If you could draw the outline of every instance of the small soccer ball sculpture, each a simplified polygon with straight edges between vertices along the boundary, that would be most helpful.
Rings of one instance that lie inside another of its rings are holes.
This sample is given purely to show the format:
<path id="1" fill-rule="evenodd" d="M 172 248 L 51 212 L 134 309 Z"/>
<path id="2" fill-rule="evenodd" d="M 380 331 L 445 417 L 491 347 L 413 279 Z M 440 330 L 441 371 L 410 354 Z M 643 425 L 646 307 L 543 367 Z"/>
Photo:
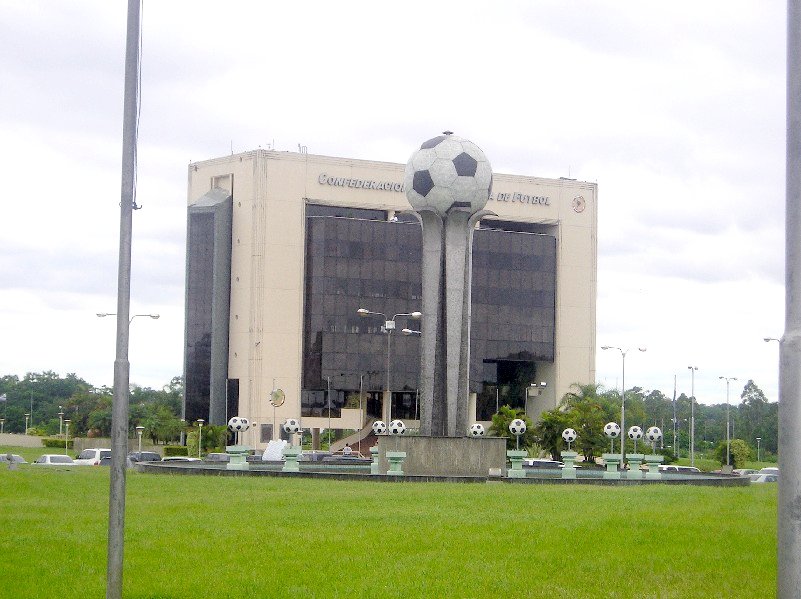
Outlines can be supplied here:
<path id="1" fill-rule="evenodd" d="M 643 435 L 643 432 L 640 426 L 631 426 L 627 434 L 629 439 L 636 441 L 642 439 Z"/>
<path id="2" fill-rule="evenodd" d="M 236 433 L 245 431 L 249 429 L 250 425 L 248 419 L 236 416 L 230 419 L 227 426 L 230 431 Z"/>
<path id="3" fill-rule="evenodd" d="M 389 426 L 389 430 L 390 434 L 395 435 L 401 435 L 405 433 L 406 427 L 404 423 L 400 420 L 392 420 Z"/>
<path id="4" fill-rule="evenodd" d="M 509 430 L 512 434 L 516 436 L 520 436 L 525 433 L 527 428 L 525 422 L 521 419 L 513 419 L 509 426 Z"/>
<path id="5" fill-rule="evenodd" d="M 384 421 L 377 420 L 373 423 L 372 428 L 374 434 L 379 435 L 383 435 L 387 433 L 387 427 Z"/>
<path id="6" fill-rule="evenodd" d="M 414 152 L 407 163 L 404 176 L 404 185 L 408 201 L 416 211 L 431 210 L 443 215 L 453 207 L 468 209 L 471 214 L 484 208 L 490 196 L 492 183 L 492 167 L 483 152 L 478 146 L 467 140 L 446 132 L 444 134 L 424 142 L 418 151 Z"/>
<path id="7" fill-rule="evenodd" d="M 300 424 L 297 419 L 290 418 L 285 421 L 283 425 L 283 429 L 286 433 L 291 434 L 295 434 L 299 432 L 300 428 Z"/>
<path id="8" fill-rule="evenodd" d="M 482 424 L 478 423 L 474 423 L 470 428 L 470 435 L 473 437 L 481 437 L 485 435 L 485 430 Z"/>
<path id="9" fill-rule="evenodd" d="M 577 434 L 575 430 L 571 428 L 567 428 L 562 432 L 562 436 L 563 440 L 569 444 L 574 442 L 577 438 Z"/>
<path id="10" fill-rule="evenodd" d="M 655 443 L 662 438 L 662 432 L 660 428 L 654 426 L 647 429 L 645 436 L 650 442 Z"/>
<path id="11" fill-rule="evenodd" d="M 620 435 L 621 431 L 620 427 L 617 423 L 613 422 L 608 422 L 604 427 L 604 431 L 605 435 L 611 439 L 617 438 Z"/>

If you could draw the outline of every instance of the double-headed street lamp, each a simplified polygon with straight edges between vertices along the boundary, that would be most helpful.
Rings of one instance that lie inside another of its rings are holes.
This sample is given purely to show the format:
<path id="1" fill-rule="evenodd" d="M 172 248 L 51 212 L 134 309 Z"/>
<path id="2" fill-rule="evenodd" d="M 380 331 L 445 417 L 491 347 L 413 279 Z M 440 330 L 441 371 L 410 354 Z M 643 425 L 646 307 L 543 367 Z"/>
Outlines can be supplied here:
<path id="1" fill-rule="evenodd" d="M 152 319 L 159 319 L 161 315 L 157 314 L 133 314 L 129 320 L 129 324 L 131 324 L 134 318 L 139 317 L 148 317 Z M 96 314 L 99 318 L 110 316 L 116 316 L 116 313 L 98 313 Z"/>
<path id="2" fill-rule="evenodd" d="M 694 466 L 694 422 L 694 406 L 695 402 L 694 387 L 694 375 L 698 368 L 697 366 L 687 366 L 691 373 L 691 408 L 690 431 L 690 452 L 691 466 Z"/>
<path id="3" fill-rule="evenodd" d="M 625 359 L 629 349 L 623 350 L 622 348 L 614 346 L 602 346 L 601 349 L 604 350 L 615 349 L 619 351 L 622 357 L 622 380 L 621 403 L 621 462 L 620 467 L 623 468 L 623 463 L 625 456 L 625 437 L 626 433 L 625 424 Z M 646 347 L 638 348 L 640 352 L 646 352 Z"/>
<path id="4" fill-rule="evenodd" d="M 360 317 L 375 316 L 380 316 L 384 318 L 384 330 L 387 335 L 386 368 L 386 379 L 385 404 L 387 411 L 387 421 L 391 421 L 391 407 L 390 372 L 390 333 L 397 328 L 395 320 L 400 317 L 408 317 L 417 320 L 421 319 L 422 313 L 418 311 L 407 313 L 398 313 L 389 318 L 383 313 L 371 311 L 364 308 L 358 308 L 357 313 Z"/>
<path id="5" fill-rule="evenodd" d="M 737 377 L 729 377 L 719 376 L 719 380 L 726 380 L 726 433 L 726 465 L 730 467 L 730 408 L 729 399 L 730 381 L 737 381 Z"/>

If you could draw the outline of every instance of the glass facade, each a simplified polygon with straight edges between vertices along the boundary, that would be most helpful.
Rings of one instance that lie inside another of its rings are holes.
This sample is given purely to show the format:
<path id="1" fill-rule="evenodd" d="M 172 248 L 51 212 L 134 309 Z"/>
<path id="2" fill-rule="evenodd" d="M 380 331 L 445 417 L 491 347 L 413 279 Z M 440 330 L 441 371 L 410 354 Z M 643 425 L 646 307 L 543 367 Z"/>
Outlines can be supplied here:
<path id="1" fill-rule="evenodd" d="M 383 211 L 308 205 L 306 214 L 306 253 L 302 411 L 304 416 L 337 416 L 350 395 L 359 393 L 360 381 L 369 393 L 367 413 L 376 416 L 380 410 L 380 391 L 387 385 L 387 344 L 389 340 L 389 385 L 393 392 L 392 416 L 416 420 L 418 415 L 419 337 L 401 335 L 402 328 L 419 329 L 418 321 L 399 316 L 396 331 L 386 334 L 383 316 L 358 316 L 359 307 L 391 316 L 420 310 L 422 237 L 419 222 L 405 217 L 389 223 Z M 502 404 L 521 405 L 527 385 L 536 380 L 536 361 L 553 362 L 554 354 L 556 239 L 539 225 L 488 221 L 474 234 L 473 261 L 470 389 L 478 394 L 477 409 L 481 420 L 495 412 L 496 398 Z"/>
<path id="2" fill-rule="evenodd" d="M 186 297 L 185 396 L 185 418 L 187 422 L 193 422 L 200 418 L 209 421 L 209 408 L 211 365 L 211 343 L 213 288 L 214 220 L 214 214 L 209 212 L 196 212 L 190 211 L 188 215 Z"/>

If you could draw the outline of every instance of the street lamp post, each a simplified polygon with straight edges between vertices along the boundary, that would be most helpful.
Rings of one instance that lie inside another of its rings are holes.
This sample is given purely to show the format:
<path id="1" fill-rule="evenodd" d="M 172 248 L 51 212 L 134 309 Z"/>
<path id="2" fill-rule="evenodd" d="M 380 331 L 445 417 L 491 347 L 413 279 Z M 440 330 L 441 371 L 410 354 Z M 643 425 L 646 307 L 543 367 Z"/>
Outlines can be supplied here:
<path id="1" fill-rule="evenodd" d="M 697 366 L 687 366 L 691 373 L 691 408 L 690 431 L 690 452 L 691 466 L 694 466 L 694 439 L 695 435 L 694 430 L 694 426 L 695 422 L 694 417 L 694 406 L 695 402 L 694 387 L 694 375 L 698 368 Z"/>
<path id="2" fill-rule="evenodd" d="M 135 317 L 148 317 L 152 319 L 159 319 L 161 315 L 157 314 L 135 314 L 130 317 L 129 322 L 130 325 Z M 110 316 L 116 316 L 116 313 L 96 313 L 96 316 L 100 318 Z"/>
<path id="3" fill-rule="evenodd" d="M 59 410 L 60 410 L 58 414 L 59 418 L 59 436 L 61 436 L 63 431 L 62 432 L 63 426 L 63 419 L 64 415 L 63 408 L 62 406 L 59 406 Z"/>
<path id="4" fill-rule="evenodd" d="M 67 455 L 68 451 L 69 428 L 69 425 L 71 421 L 70 419 L 66 419 L 64 420 L 65 428 L 65 455 Z"/>
<path id="5" fill-rule="evenodd" d="M 5 420 L 3 417 L 1 420 L 0 418 L 0 434 L 2 434 L 4 430 L 4 426 Z"/>
<path id="6" fill-rule="evenodd" d="M 629 350 L 623 350 L 622 348 L 614 346 L 602 346 L 601 349 L 604 350 L 615 349 L 619 351 L 622 357 L 622 379 L 621 402 L 621 457 L 620 468 L 624 468 L 625 450 L 625 437 L 626 433 L 625 424 L 625 358 Z M 638 348 L 640 352 L 645 352 L 647 348 L 643 347 L 642 348 Z"/>
<path id="7" fill-rule="evenodd" d="M 756 439 L 757 443 L 757 462 L 761 461 L 760 460 L 760 449 L 761 437 L 757 437 Z"/>
<path id="8" fill-rule="evenodd" d="M 730 381 L 737 381 L 737 377 L 729 377 L 719 376 L 719 380 L 726 380 L 726 455 L 726 465 L 730 467 L 730 408 L 729 399 Z"/>
<path id="9" fill-rule="evenodd" d="M 332 450 L 331 449 L 331 399 L 330 376 L 326 376 L 327 382 L 327 386 L 328 422 L 328 432 L 329 442 L 328 451 Z"/>
<path id="10" fill-rule="evenodd" d="M 26 413 L 24 414 L 25 418 L 25 435 L 29 434 L 28 433 L 28 426 L 30 415 L 30 413 Z"/>
<path id="11" fill-rule="evenodd" d="M 202 419 L 198 419 L 197 422 L 199 427 L 198 444 L 198 458 L 202 457 L 201 456 L 202 438 L 202 428 L 204 422 L 206 422 Z"/>
<path id="12" fill-rule="evenodd" d="M 142 445 L 142 438 L 144 427 L 140 425 L 135 428 L 138 439 L 138 460 L 141 461 Z"/>
<path id="13" fill-rule="evenodd" d="M 396 328 L 396 324 L 395 320 L 399 317 L 403 316 L 418 320 L 422 317 L 422 313 L 418 311 L 407 313 L 398 313 L 389 318 L 383 313 L 371 311 L 363 308 L 359 308 L 356 313 L 362 317 L 373 315 L 384 317 L 384 329 L 387 335 L 386 366 L 386 379 L 385 402 L 387 413 L 387 421 L 391 421 L 391 412 L 392 408 L 391 403 L 390 376 L 390 334 Z"/>

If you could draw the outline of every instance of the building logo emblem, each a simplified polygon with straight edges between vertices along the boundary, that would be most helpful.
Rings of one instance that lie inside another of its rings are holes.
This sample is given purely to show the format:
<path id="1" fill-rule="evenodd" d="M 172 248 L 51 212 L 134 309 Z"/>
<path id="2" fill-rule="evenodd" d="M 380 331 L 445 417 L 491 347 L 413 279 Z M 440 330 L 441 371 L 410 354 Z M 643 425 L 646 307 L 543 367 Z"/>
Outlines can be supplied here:
<path id="1" fill-rule="evenodd" d="M 583 196 L 578 196 L 573 199 L 572 204 L 573 209 L 576 213 L 580 213 L 584 211 L 586 207 L 586 201 Z"/>

